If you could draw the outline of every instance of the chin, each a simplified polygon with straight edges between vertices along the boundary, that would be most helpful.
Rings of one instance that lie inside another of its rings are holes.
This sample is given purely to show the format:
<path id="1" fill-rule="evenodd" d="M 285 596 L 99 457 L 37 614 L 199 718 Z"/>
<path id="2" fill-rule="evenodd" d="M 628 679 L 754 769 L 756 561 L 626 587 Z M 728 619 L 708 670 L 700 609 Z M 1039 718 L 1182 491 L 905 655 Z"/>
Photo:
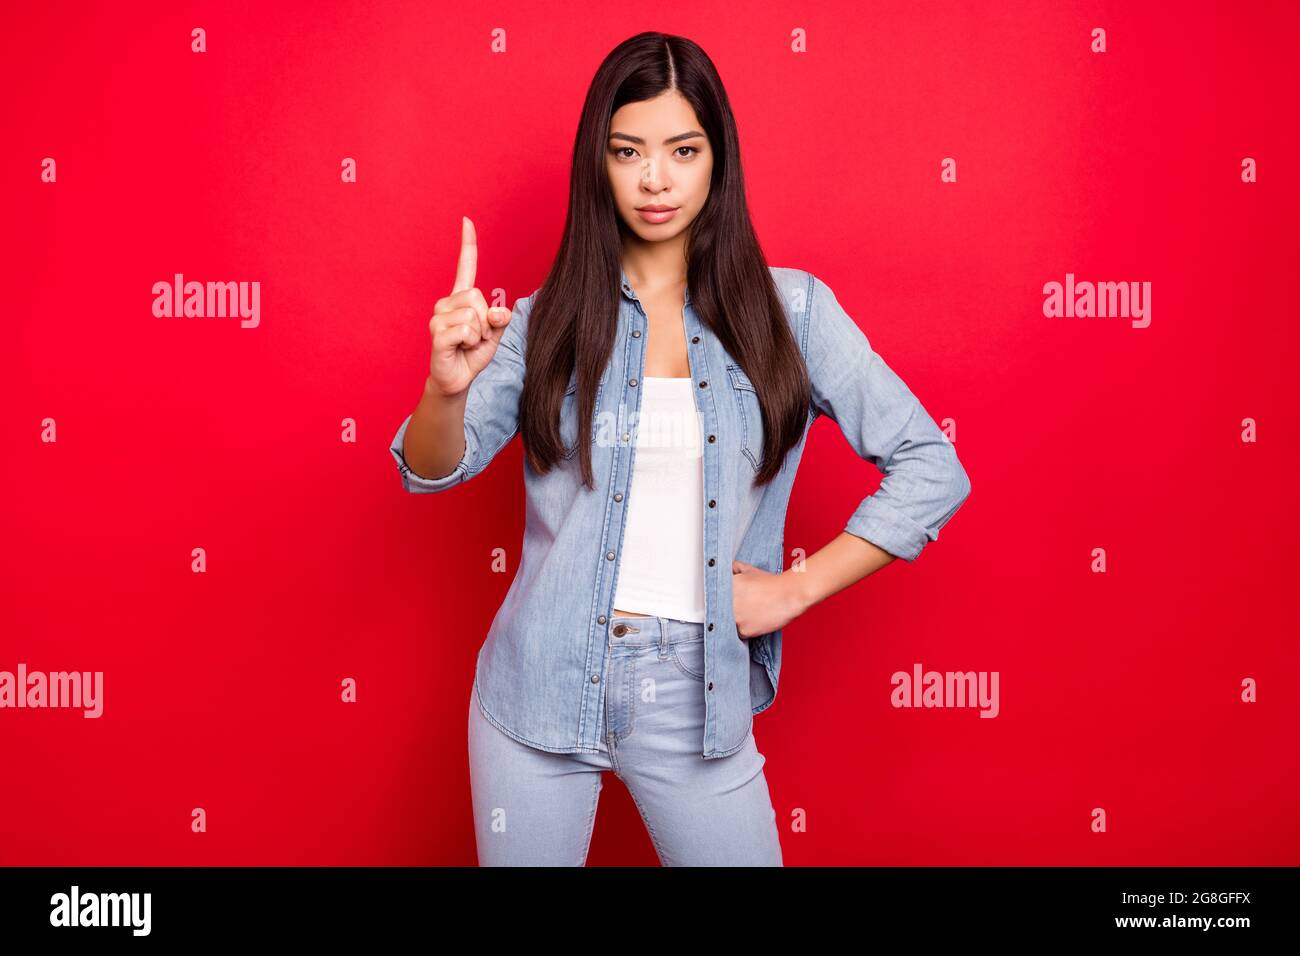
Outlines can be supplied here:
<path id="1" fill-rule="evenodd" d="M 678 236 L 690 227 L 691 221 L 679 222 L 675 220 L 671 223 L 671 229 L 664 229 L 645 223 L 633 208 L 630 217 L 625 218 L 626 225 L 640 238 L 648 242 L 664 241 Z"/>

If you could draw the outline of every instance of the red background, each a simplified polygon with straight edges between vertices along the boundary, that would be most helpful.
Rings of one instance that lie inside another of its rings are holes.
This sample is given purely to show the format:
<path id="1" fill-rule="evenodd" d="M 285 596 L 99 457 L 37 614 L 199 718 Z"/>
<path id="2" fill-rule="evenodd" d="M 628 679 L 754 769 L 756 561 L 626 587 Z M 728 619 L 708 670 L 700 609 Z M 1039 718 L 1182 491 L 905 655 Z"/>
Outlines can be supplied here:
<path id="1" fill-rule="evenodd" d="M 963 3 L 663 4 L 651 12 L 589 4 L 31 4 L 6 11 L 3 35 L 5 267 L 2 432 L 4 490 L 0 670 L 103 670 L 105 716 L 88 721 L 76 710 L 0 710 L 0 864 L 473 864 L 465 726 L 475 655 L 515 570 L 523 528 L 521 447 L 517 439 L 471 484 L 437 496 L 406 495 L 387 447 L 428 373 L 428 315 L 452 284 L 462 213 L 477 223 L 480 287 L 513 301 L 540 286 L 562 230 L 572 140 L 585 88 L 604 54 L 630 34 L 654 28 L 695 38 L 717 63 L 737 114 L 753 214 L 770 263 L 814 271 L 939 421 L 952 417 L 973 496 L 913 566 L 901 561 L 815 607 L 788 627 L 779 702 L 755 721 L 788 864 L 1299 864 L 1295 574 L 1297 433 L 1295 304 L 1296 4 Z M 833 537 L 879 476 L 824 418 L 815 425 L 790 504 L 786 544 L 812 553 Z M 1001 714 L 891 708 L 889 674 L 924 667 L 1001 673 Z M 153 318 L 151 285 L 178 272 L 193 280 L 262 282 L 262 322 Z M 1043 283 L 1079 280 L 1152 282 L 1152 323 L 1043 317 Z M 590 863 L 657 862 L 631 797 L 607 775 Z M 356 157 L 360 182 L 340 183 L 341 158 Z M 344 677 L 359 681 L 359 703 L 339 702 Z M 208 53 L 190 52 L 192 27 L 207 29 Z M 44 417 L 58 420 L 58 443 L 39 441 Z M 208 573 L 189 570 L 193 547 L 207 549 Z M 1240 182 L 1245 156 L 1258 160 L 1259 182 Z M 942 158 L 957 159 L 958 182 L 940 182 Z M 39 181 L 45 156 L 57 159 L 58 183 Z M 507 549 L 509 573 L 490 571 L 494 547 Z M 1258 703 L 1239 700 L 1244 677 L 1258 681 Z M 207 810 L 207 833 L 190 832 L 192 808 Z M 507 30 L 508 53 L 489 52 L 495 27 Z M 1090 571 L 1094 547 L 1107 549 L 1108 573 Z M 1089 51 L 1096 26 L 1107 30 L 1108 53 Z M 1090 831 L 1093 807 L 1107 810 L 1107 833 Z M 340 441 L 342 419 L 359 423 L 356 444 Z M 1258 443 L 1241 442 L 1245 417 L 1258 421 Z M 790 52 L 794 28 L 807 30 L 807 53 Z"/>

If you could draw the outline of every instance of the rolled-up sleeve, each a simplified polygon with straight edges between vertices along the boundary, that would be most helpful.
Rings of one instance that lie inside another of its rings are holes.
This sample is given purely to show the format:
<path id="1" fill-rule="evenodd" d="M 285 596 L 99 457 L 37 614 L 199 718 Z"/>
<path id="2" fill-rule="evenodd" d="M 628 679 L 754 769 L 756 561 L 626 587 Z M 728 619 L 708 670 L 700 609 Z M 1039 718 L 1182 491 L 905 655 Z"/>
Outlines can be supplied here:
<path id="1" fill-rule="evenodd" d="M 531 296 L 517 300 L 512 310 L 512 317 L 502 336 L 492 360 L 471 382 L 466 399 L 464 415 L 465 452 L 450 473 L 440 478 L 426 478 L 412 471 L 404 456 L 405 435 L 414 414 L 409 414 L 399 427 L 390 445 L 390 452 L 396 463 L 405 491 L 418 494 L 440 492 L 469 480 L 482 472 L 518 431 L 520 402 L 524 376 L 527 323 L 532 300 Z"/>
<path id="2" fill-rule="evenodd" d="M 816 411 L 834 420 L 857 454 L 875 465 L 883 474 L 878 490 L 864 498 L 843 529 L 909 562 L 914 561 L 927 543 L 936 540 L 940 531 L 970 494 L 970 480 L 951 443 L 905 383 L 872 348 L 865 333 L 841 307 L 829 287 L 809 273 L 810 285 L 807 360 Z"/>

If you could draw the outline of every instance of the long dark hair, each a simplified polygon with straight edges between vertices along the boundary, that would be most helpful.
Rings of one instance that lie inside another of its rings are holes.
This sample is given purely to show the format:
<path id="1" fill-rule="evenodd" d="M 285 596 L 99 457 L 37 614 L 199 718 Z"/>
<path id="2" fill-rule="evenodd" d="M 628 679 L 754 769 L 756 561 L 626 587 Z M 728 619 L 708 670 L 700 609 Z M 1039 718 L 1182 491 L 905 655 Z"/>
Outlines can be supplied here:
<path id="1" fill-rule="evenodd" d="M 725 89 L 713 63 L 696 43 L 683 37 L 647 31 L 627 39 L 610 52 L 597 71 L 587 93 L 573 151 L 568 212 L 559 250 L 544 283 L 533 300 L 528 329 L 525 379 L 520 404 L 520 432 L 529 465 L 543 474 L 566 455 L 560 433 L 560 411 L 570 378 L 576 372 L 580 464 L 583 483 L 592 489 L 591 443 L 581 438 L 591 434 L 596 388 L 613 350 L 622 266 L 622 236 L 627 228 L 616 208 L 605 164 L 611 115 L 624 104 L 652 99 L 669 90 L 677 91 L 692 105 L 714 152 L 710 192 L 687 237 L 687 279 L 693 309 L 746 373 L 758 394 L 764 425 L 763 461 L 753 481 L 762 485 L 777 475 L 786 453 L 802 438 L 812 398 L 808 374 L 753 228 L 747 207 L 736 126 Z M 727 387 L 725 378 L 711 382 L 710 387 Z"/>

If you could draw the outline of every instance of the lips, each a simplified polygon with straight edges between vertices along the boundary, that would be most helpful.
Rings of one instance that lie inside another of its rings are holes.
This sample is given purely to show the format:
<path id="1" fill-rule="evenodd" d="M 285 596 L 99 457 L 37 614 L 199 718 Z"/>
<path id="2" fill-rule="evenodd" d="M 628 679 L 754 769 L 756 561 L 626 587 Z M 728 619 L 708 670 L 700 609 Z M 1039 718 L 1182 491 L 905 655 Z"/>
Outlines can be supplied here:
<path id="1" fill-rule="evenodd" d="M 638 216 L 646 223 L 655 224 L 662 224 L 674 219 L 679 207 L 666 207 L 657 205 L 655 206 L 637 207 Z"/>

